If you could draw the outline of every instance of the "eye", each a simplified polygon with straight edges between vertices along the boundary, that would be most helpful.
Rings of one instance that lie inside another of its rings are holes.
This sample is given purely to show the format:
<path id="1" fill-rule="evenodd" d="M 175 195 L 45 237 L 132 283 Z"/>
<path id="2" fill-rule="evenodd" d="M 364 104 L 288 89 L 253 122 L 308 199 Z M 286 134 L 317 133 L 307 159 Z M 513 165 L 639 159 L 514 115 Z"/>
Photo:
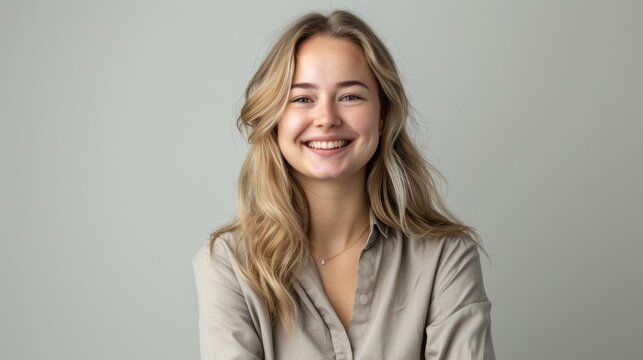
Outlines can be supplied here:
<path id="1" fill-rule="evenodd" d="M 343 96 L 340 100 L 351 101 L 362 99 L 359 96 L 351 94 L 350 94 L 348 95 Z"/>
<path id="2" fill-rule="evenodd" d="M 298 97 L 291 100 L 292 103 L 308 103 L 312 101 L 311 99 L 307 97 L 301 96 L 302 97 Z"/>

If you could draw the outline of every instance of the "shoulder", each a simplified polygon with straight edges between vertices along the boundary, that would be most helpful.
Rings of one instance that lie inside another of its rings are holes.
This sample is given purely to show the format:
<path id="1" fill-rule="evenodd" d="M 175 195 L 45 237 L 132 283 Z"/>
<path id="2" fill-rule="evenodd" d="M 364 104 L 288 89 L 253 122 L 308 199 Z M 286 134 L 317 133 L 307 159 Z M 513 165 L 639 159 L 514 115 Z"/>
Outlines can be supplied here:
<path id="1" fill-rule="evenodd" d="M 430 275 L 437 287 L 447 286 L 454 277 L 475 278 L 481 278 L 481 272 L 480 257 L 478 249 L 478 244 L 471 236 L 461 233 L 432 237 L 398 238 L 396 242 L 401 249 L 401 266 Z"/>
<path id="2" fill-rule="evenodd" d="M 443 236 L 438 240 L 442 243 L 438 246 L 440 246 L 442 253 L 442 257 L 457 256 L 461 256 L 472 253 L 478 253 L 478 249 L 479 245 L 472 237 L 466 234 L 462 233 L 457 234 L 452 234 Z"/>
<path id="3" fill-rule="evenodd" d="M 203 242 L 192 259 L 192 264 L 193 268 L 196 273 L 210 273 L 214 271 L 217 266 L 221 266 L 230 271 L 232 271 L 234 267 L 234 251 L 236 244 L 236 235 L 232 233 L 225 233 L 216 239 L 216 241 L 211 245 L 211 241 L 209 240 Z"/>
<path id="4" fill-rule="evenodd" d="M 472 238 L 465 234 L 455 234 L 446 236 L 441 239 L 440 251 L 435 282 L 436 289 L 435 290 L 436 294 L 447 293 L 461 294 L 466 293 L 470 294 L 473 298 L 470 302 L 479 301 L 486 301 L 487 299 L 484 289 L 479 251 L 479 244 Z"/>
<path id="5" fill-rule="evenodd" d="M 408 237 L 401 233 L 401 231 L 396 231 L 396 236 L 393 237 L 397 246 L 401 246 L 405 248 L 407 253 L 411 253 L 413 257 L 427 258 L 427 257 L 437 261 L 452 257 L 457 257 L 474 252 L 477 254 L 478 243 L 469 235 L 462 233 L 458 233 L 443 235 L 438 237 L 434 236 L 420 237 Z"/>
<path id="6" fill-rule="evenodd" d="M 464 233 L 456 233 L 443 236 L 434 240 L 428 240 L 435 244 L 435 250 L 439 269 L 447 269 L 456 270 L 468 267 L 473 270 L 480 268 L 479 244 L 470 236 Z"/>

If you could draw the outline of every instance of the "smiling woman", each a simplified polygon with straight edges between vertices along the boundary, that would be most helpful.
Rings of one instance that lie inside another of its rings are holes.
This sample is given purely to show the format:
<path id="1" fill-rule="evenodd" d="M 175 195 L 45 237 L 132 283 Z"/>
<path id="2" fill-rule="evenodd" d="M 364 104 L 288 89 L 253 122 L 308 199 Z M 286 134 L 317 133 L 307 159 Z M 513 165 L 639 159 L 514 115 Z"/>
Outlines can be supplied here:
<path id="1" fill-rule="evenodd" d="M 245 102 L 237 122 L 247 131 L 250 148 L 239 178 L 238 218 L 212 233 L 210 241 L 199 250 L 193 261 L 199 297 L 201 352 L 203 359 L 301 359 L 494 359 L 490 315 L 491 304 L 484 290 L 479 257 L 480 239 L 473 228 L 465 225 L 449 212 L 432 178 L 440 174 L 424 160 L 406 132 L 409 105 L 393 60 L 385 46 L 362 20 L 347 11 L 336 11 L 327 16 L 315 13 L 303 16 L 291 24 L 271 50 L 247 87 Z"/>

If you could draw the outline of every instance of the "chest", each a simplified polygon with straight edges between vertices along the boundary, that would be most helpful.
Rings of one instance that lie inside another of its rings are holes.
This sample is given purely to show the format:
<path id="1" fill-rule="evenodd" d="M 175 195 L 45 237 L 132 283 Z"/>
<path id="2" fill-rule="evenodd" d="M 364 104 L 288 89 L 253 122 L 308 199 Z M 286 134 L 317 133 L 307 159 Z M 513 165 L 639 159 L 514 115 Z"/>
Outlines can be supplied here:
<path id="1" fill-rule="evenodd" d="M 328 261 L 323 266 L 318 260 L 316 263 L 323 287 L 327 297 L 345 329 L 348 330 L 350 325 L 358 278 L 359 260 L 362 246 L 356 246 L 354 250 L 346 253 L 341 256 Z"/>
<path id="2" fill-rule="evenodd" d="M 435 275 L 431 272 L 419 274 L 414 270 L 431 268 L 431 262 L 424 258 L 416 259 L 405 255 L 398 248 L 379 242 L 345 260 L 343 255 L 321 265 L 318 258 L 302 275 L 301 284 L 297 289 L 299 299 L 299 315 L 295 338 L 278 336 L 274 337 L 278 355 L 275 359 L 287 359 L 300 358 L 302 354 L 326 354 L 327 358 L 344 359 L 421 359 L 425 334 L 426 318 L 429 305 L 431 280 Z M 338 317 L 327 316 L 334 311 Z M 342 326 L 349 331 L 337 331 Z"/>

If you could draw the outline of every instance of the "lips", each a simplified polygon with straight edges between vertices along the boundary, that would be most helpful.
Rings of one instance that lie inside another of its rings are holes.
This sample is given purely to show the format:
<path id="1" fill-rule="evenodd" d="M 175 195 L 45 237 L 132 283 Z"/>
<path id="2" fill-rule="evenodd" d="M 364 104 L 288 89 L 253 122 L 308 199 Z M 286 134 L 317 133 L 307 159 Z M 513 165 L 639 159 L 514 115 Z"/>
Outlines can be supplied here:
<path id="1" fill-rule="evenodd" d="M 347 145 L 351 141 L 345 140 L 333 140 L 329 141 L 310 141 L 303 143 L 310 148 L 317 149 L 334 149 L 341 148 Z"/>

